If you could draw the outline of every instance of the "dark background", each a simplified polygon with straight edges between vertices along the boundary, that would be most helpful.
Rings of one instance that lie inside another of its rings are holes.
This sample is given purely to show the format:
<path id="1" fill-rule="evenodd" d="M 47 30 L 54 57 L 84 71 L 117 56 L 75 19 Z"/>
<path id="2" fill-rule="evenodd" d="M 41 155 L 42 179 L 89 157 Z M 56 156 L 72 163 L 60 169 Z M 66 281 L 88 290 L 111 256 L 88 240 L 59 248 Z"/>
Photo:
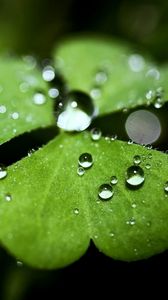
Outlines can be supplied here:
<path id="1" fill-rule="evenodd" d="M 141 51 L 147 52 L 159 62 L 164 63 L 168 61 L 168 0 L 157 0 L 153 1 L 137 0 L 106 0 L 98 2 L 93 1 L 67 0 L 56 1 L 52 0 L 0 0 L 0 51 L 7 51 L 18 54 L 33 54 L 40 58 L 45 58 L 50 56 L 53 46 L 60 42 L 60 40 L 69 35 L 84 32 L 95 32 L 99 35 L 103 34 L 129 42 Z M 151 293 L 156 290 L 160 293 L 159 298 L 162 298 L 161 293 L 166 290 L 167 273 L 168 265 L 168 252 L 164 253 L 143 261 L 130 263 L 115 261 L 98 252 L 92 244 L 88 251 L 79 261 L 64 269 L 55 271 L 44 271 L 34 270 L 25 266 L 18 266 L 15 259 L 11 257 L 2 249 L 0 251 L 0 299 L 9 300 L 27 300 L 35 298 L 56 299 L 61 299 L 68 295 L 68 297 L 81 298 L 81 294 L 85 298 L 92 296 L 96 297 L 103 292 L 103 298 L 107 297 L 116 299 L 123 293 L 125 297 L 136 298 L 142 294 L 142 298 L 147 296 L 145 289 Z"/>

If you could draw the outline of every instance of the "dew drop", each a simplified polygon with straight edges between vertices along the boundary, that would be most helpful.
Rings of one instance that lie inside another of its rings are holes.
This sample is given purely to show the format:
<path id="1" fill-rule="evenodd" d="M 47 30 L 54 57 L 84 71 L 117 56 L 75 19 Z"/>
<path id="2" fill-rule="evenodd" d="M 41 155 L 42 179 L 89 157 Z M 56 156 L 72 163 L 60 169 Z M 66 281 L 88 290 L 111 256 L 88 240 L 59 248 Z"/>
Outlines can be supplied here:
<path id="1" fill-rule="evenodd" d="M 168 193 L 168 181 L 167 181 L 164 186 L 164 190 L 167 195 Z"/>
<path id="2" fill-rule="evenodd" d="M 151 167 L 151 166 L 148 162 L 145 166 L 145 167 L 148 171 Z"/>
<path id="3" fill-rule="evenodd" d="M 112 136 L 111 134 L 111 141 L 113 141 L 117 140 L 117 134 L 113 134 Z"/>
<path id="4" fill-rule="evenodd" d="M 91 131 L 91 137 L 93 141 L 97 141 L 100 140 L 102 133 L 100 129 L 98 128 L 93 128 Z"/>
<path id="5" fill-rule="evenodd" d="M 78 215 L 79 213 L 79 209 L 77 208 L 76 207 L 73 211 L 75 215 Z"/>
<path id="6" fill-rule="evenodd" d="M 97 73 L 95 77 L 95 80 L 98 85 L 103 85 L 107 80 L 107 74 L 103 71 L 101 71 Z"/>
<path id="7" fill-rule="evenodd" d="M 154 143 L 159 137 L 161 133 L 161 125 L 159 120 L 157 116 L 153 113 L 146 110 L 139 110 L 130 114 L 127 119 L 125 124 L 125 128 L 128 135 L 130 139 L 137 143 L 146 145 L 149 144 Z"/>
<path id="8" fill-rule="evenodd" d="M 14 120 L 15 120 L 19 119 L 19 113 L 18 112 L 14 112 L 11 114 L 11 118 Z"/>
<path id="9" fill-rule="evenodd" d="M 129 187 L 140 187 L 143 183 L 145 178 L 144 177 L 144 173 L 143 169 L 139 166 L 132 166 L 128 168 L 126 174 L 126 183 L 127 183 Z"/>
<path id="10" fill-rule="evenodd" d="M 52 81 L 55 77 L 55 71 L 53 67 L 51 66 L 47 66 L 43 69 L 42 73 L 42 76 L 44 80 L 48 82 Z"/>
<path id="11" fill-rule="evenodd" d="M 134 208 L 136 208 L 138 206 L 134 203 L 132 203 L 131 207 Z"/>
<path id="12" fill-rule="evenodd" d="M 13 199 L 12 198 L 11 194 L 6 194 L 5 196 L 5 200 L 8 202 L 9 202 Z"/>
<path id="13" fill-rule="evenodd" d="M 23 262 L 18 260 L 17 259 L 16 265 L 17 263 L 17 267 L 23 267 Z"/>
<path id="14" fill-rule="evenodd" d="M 139 155 L 135 155 L 133 159 L 133 161 L 135 165 L 139 165 L 141 162 L 141 157 Z"/>
<path id="15" fill-rule="evenodd" d="M 139 72 L 143 70 L 145 65 L 144 58 L 140 55 L 138 54 L 134 54 L 130 56 L 128 60 L 128 62 L 130 69 L 134 72 Z"/>
<path id="16" fill-rule="evenodd" d="M 110 181 L 112 185 L 116 185 L 118 182 L 118 178 L 116 176 L 112 176 L 111 179 L 111 181 Z"/>
<path id="17" fill-rule="evenodd" d="M 49 89 L 48 93 L 49 97 L 54 99 L 58 97 L 59 95 L 59 90 L 56 88 L 52 88 L 50 89 Z"/>
<path id="18" fill-rule="evenodd" d="M 20 92 L 24 93 L 28 92 L 29 88 L 29 84 L 26 82 L 22 82 L 19 86 Z"/>
<path id="19" fill-rule="evenodd" d="M 114 192 L 112 186 L 108 184 L 102 184 L 99 188 L 98 194 L 100 199 L 103 200 L 110 200 L 113 196 Z"/>
<path id="20" fill-rule="evenodd" d="M 132 145 L 133 143 L 134 142 L 130 139 L 130 141 L 129 139 L 127 143 L 129 144 L 127 145 Z"/>
<path id="21" fill-rule="evenodd" d="M 87 153 L 82 153 L 84 154 L 81 154 L 78 161 L 79 165 L 85 169 L 86 169 L 90 168 L 93 164 L 93 159 L 91 154 Z"/>
<path id="22" fill-rule="evenodd" d="M 7 175 L 7 169 L 4 165 L 0 164 L 0 180 L 6 177 Z"/>
<path id="23" fill-rule="evenodd" d="M 110 232 L 109 235 L 110 237 L 114 237 L 116 235 L 112 232 Z"/>
<path id="24" fill-rule="evenodd" d="M 33 100 L 34 104 L 38 105 L 42 105 L 46 102 L 46 98 L 44 94 L 40 92 L 36 93 L 35 93 L 33 97 Z"/>
<path id="25" fill-rule="evenodd" d="M 75 91 L 70 93 L 65 97 L 64 101 L 57 104 L 56 110 L 57 126 L 67 131 L 82 131 L 89 127 L 90 124 L 92 120 L 95 115 L 95 111 L 93 103 L 91 97 L 86 94 L 82 92 Z M 60 108 L 60 103 L 62 104 Z"/>
<path id="26" fill-rule="evenodd" d="M 77 173 L 79 176 L 83 176 L 85 172 L 85 169 L 82 167 L 78 167 L 77 172 Z"/>
<path id="27" fill-rule="evenodd" d="M 132 226 L 136 224 L 135 218 L 133 216 L 130 220 L 126 221 L 126 222 L 127 225 L 131 225 Z"/>
<path id="28" fill-rule="evenodd" d="M 97 88 L 93 88 L 90 92 L 90 96 L 94 99 L 96 100 L 100 98 L 101 96 L 101 90 Z"/>
<path id="29" fill-rule="evenodd" d="M 7 110 L 5 105 L 0 105 L 0 113 L 2 114 L 6 113 Z"/>

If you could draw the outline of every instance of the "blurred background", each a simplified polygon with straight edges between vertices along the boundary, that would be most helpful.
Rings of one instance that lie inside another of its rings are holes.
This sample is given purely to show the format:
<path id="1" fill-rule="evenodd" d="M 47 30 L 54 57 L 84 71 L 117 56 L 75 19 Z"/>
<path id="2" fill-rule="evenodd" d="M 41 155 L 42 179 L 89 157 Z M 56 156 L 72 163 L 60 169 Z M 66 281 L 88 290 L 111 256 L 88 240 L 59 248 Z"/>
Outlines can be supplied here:
<path id="1" fill-rule="evenodd" d="M 99 35 L 104 34 L 112 37 L 114 36 L 133 45 L 138 49 L 148 53 L 158 62 L 163 63 L 168 60 L 168 0 L 111 0 L 95 1 L 87 0 L 83 1 L 75 0 L 0 0 L 0 52 L 7 51 L 18 54 L 32 54 L 40 58 L 50 57 L 53 47 L 62 39 L 68 35 L 84 32 L 94 32 Z M 35 298 L 56 299 L 63 299 L 67 292 L 69 297 L 80 298 L 80 293 L 84 298 L 84 293 L 88 297 L 93 293 L 95 297 L 102 292 L 105 298 L 108 294 L 112 298 L 116 292 L 118 298 L 122 292 L 132 297 L 137 296 L 132 293 L 132 289 L 135 288 L 139 295 L 145 288 L 152 291 L 158 289 L 158 281 L 162 279 L 162 287 L 159 295 L 166 287 L 166 275 L 168 268 L 168 252 L 166 252 L 144 261 L 129 263 L 114 261 L 99 253 L 92 244 L 88 251 L 79 261 L 68 267 L 62 270 L 54 271 L 42 271 L 29 268 L 7 254 L 5 250 L 0 249 L 0 299 L 5 300 L 27 300 Z"/>

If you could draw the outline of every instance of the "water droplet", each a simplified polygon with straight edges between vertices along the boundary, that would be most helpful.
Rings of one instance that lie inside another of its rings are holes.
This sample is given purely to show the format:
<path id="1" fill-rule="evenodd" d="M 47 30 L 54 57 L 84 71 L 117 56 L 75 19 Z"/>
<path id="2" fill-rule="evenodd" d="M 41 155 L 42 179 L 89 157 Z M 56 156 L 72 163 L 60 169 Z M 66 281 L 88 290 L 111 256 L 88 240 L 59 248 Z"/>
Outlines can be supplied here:
<path id="1" fill-rule="evenodd" d="M 110 232 L 109 235 L 110 237 L 114 237 L 116 235 L 112 232 Z"/>
<path id="2" fill-rule="evenodd" d="M 129 139 L 127 143 L 129 144 L 127 145 L 132 145 L 133 143 L 134 142 L 130 139 L 130 141 Z"/>
<path id="3" fill-rule="evenodd" d="M 79 209 L 77 208 L 76 207 L 73 211 L 75 215 L 78 215 L 79 213 Z"/>
<path id="4" fill-rule="evenodd" d="M 163 104 L 163 99 L 159 97 L 157 97 L 154 103 L 154 107 L 157 109 L 158 109 L 162 107 L 164 103 Z"/>
<path id="5" fill-rule="evenodd" d="M 16 265 L 17 263 L 17 267 L 23 267 L 23 262 L 18 260 L 17 259 Z"/>
<path id="6" fill-rule="evenodd" d="M 149 227 L 151 226 L 151 221 L 149 221 L 145 224 Z"/>
<path id="7" fill-rule="evenodd" d="M 34 69 L 37 63 L 36 58 L 30 55 L 27 55 L 22 57 L 23 61 L 27 64 L 28 69 Z"/>
<path id="8" fill-rule="evenodd" d="M 111 181 L 110 181 L 112 185 L 116 185 L 118 182 L 118 178 L 116 176 L 112 176 L 111 179 Z"/>
<path id="9" fill-rule="evenodd" d="M 36 150 L 32 148 L 32 149 L 28 151 L 28 157 L 31 157 L 32 155 L 35 151 Z"/>
<path id="10" fill-rule="evenodd" d="M 67 131 L 82 131 L 89 127 L 93 117 L 95 116 L 95 109 L 91 98 L 86 94 L 82 92 L 75 91 L 70 93 L 65 98 L 63 102 L 58 102 L 56 110 L 57 123 L 58 127 L 59 127 Z M 60 103 L 63 105 L 60 107 Z"/>
<path id="11" fill-rule="evenodd" d="M 51 66 L 48 66 L 44 67 L 44 68 L 42 72 L 42 76 L 44 80 L 48 82 L 52 81 L 55 77 L 55 71 L 53 67 Z"/>
<path id="12" fill-rule="evenodd" d="M 132 203 L 131 207 L 134 208 L 136 208 L 138 206 L 134 203 Z"/>
<path id="13" fill-rule="evenodd" d="M 99 188 L 98 194 L 100 199 L 103 200 L 110 200 L 113 196 L 114 192 L 112 186 L 108 184 L 102 184 Z"/>
<path id="14" fill-rule="evenodd" d="M 161 133 L 161 126 L 160 122 L 158 118 L 155 114 L 150 112 L 146 110 L 139 110 L 130 114 L 127 119 L 125 124 L 125 128 L 128 135 L 134 142 L 145 145 L 153 143 L 158 139 Z"/>
<path id="15" fill-rule="evenodd" d="M 113 134 L 112 136 L 111 134 L 111 141 L 113 141 L 117 140 L 117 134 Z"/>
<path id="16" fill-rule="evenodd" d="M 0 112 L 1 114 L 6 113 L 7 110 L 5 105 L 0 105 Z"/>
<path id="17" fill-rule="evenodd" d="M 46 98 L 44 94 L 40 92 L 36 93 L 35 93 L 33 97 L 33 100 L 34 104 L 38 105 L 42 105 L 46 102 Z"/>
<path id="18" fill-rule="evenodd" d="M 98 128 L 93 128 L 91 131 L 91 136 L 92 140 L 96 141 L 100 140 L 102 133 L 100 129 Z"/>
<path id="19" fill-rule="evenodd" d="M 14 120 L 15 120 L 19 119 L 19 113 L 18 112 L 14 112 L 11 114 L 11 118 Z"/>
<path id="20" fill-rule="evenodd" d="M 145 65 L 144 59 L 141 55 L 137 54 L 134 54 L 130 56 L 128 60 L 128 63 L 132 71 L 137 72 L 139 72 L 143 70 Z"/>
<path id="21" fill-rule="evenodd" d="M 104 84 L 107 80 L 107 74 L 103 71 L 101 71 L 97 73 L 95 77 L 95 80 L 98 85 L 100 85 Z"/>
<path id="22" fill-rule="evenodd" d="M 164 186 L 164 190 L 167 194 L 168 192 L 168 181 L 167 181 Z"/>
<path id="23" fill-rule="evenodd" d="M 144 173 L 143 169 L 139 166 L 132 166 L 128 168 L 126 174 L 126 183 L 127 183 L 129 187 L 140 187 L 143 183 L 145 178 L 144 177 Z"/>
<path id="24" fill-rule="evenodd" d="M 85 169 L 86 169 L 90 168 L 93 164 L 93 159 L 91 154 L 87 153 L 82 153 L 84 154 L 81 154 L 78 161 L 79 165 Z"/>
<path id="25" fill-rule="evenodd" d="M 5 200 L 8 202 L 9 202 L 13 199 L 12 198 L 11 194 L 6 194 L 5 196 Z"/>
<path id="26" fill-rule="evenodd" d="M 154 96 L 155 94 L 153 90 L 149 90 L 146 94 L 146 98 L 147 100 L 151 100 Z"/>
<path id="27" fill-rule="evenodd" d="M 54 99 L 58 97 L 59 95 L 59 90 L 56 88 L 52 88 L 50 89 L 49 89 L 48 93 L 49 97 Z"/>
<path id="28" fill-rule="evenodd" d="M 4 165 L 0 164 L 0 179 L 2 179 L 6 177 L 7 175 L 7 169 Z"/>
<path id="29" fill-rule="evenodd" d="M 77 173 L 79 176 L 83 176 L 85 172 L 85 169 L 82 167 L 78 167 L 77 172 Z"/>
<path id="30" fill-rule="evenodd" d="M 139 155 L 135 155 L 133 159 L 133 161 L 135 165 L 139 165 L 141 162 L 141 157 Z"/>
<path id="31" fill-rule="evenodd" d="M 157 80 L 161 79 L 160 78 L 160 72 L 155 68 L 150 69 L 148 72 L 147 70 L 146 77 L 151 77 Z"/>
<path id="32" fill-rule="evenodd" d="M 20 92 L 24 93 L 28 92 L 29 88 L 29 84 L 26 82 L 22 82 L 19 86 Z"/>
<path id="33" fill-rule="evenodd" d="M 148 159 L 152 159 L 152 153 L 150 153 L 147 155 Z"/>
<path id="34" fill-rule="evenodd" d="M 145 166 L 145 167 L 148 171 L 151 167 L 151 166 L 148 162 Z"/>
<path id="35" fill-rule="evenodd" d="M 129 219 L 131 220 L 126 221 L 127 226 L 128 225 L 131 225 L 132 226 L 136 224 L 135 218 L 133 217 L 131 218 Z"/>
<path id="36" fill-rule="evenodd" d="M 94 100 L 95 98 L 95 100 L 100 98 L 101 96 L 101 90 L 97 88 L 95 88 L 90 91 L 90 95 Z"/>

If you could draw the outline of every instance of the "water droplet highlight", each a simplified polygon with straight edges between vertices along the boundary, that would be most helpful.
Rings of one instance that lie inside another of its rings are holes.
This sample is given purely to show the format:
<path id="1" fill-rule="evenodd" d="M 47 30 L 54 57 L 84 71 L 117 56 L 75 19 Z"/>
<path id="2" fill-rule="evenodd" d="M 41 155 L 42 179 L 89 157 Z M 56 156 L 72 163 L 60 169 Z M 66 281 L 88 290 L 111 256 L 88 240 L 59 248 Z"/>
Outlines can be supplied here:
<path id="1" fill-rule="evenodd" d="M 78 161 L 79 165 L 85 169 L 86 169 L 90 168 L 93 164 L 93 159 L 91 154 L 87 153 L 82 153 L 84 154 L 81 154 Z"/>
<path id="2" fill-rule="evenodd" d="M 56 112 L 57 126 L 67 131 L 82 131 L 89 127 L 90 124 L 92 120 L 95 115 L 95 109 L 91 97 L 86 94 L 82 92 L 75 91 L 70 93 L 66 96 L 62 102 L 57 103 Z M 60 107 L 60 103 L 62 104 Z"/>
<path id="3" fill-rule="evenodd" d="M 0 164 L 0 180 L 5 178 L 7 175 L 7 169 L 4 165 Z"/>
<path id="4" fill-rule="evenodd" d="M 110 181 L 112 185 L 116 185 L 118 182 L 118 178 L 116 176 L 112 176 L 111 179 L 111 181 Z"/>
<path id="5" fill-rule="evenodd" d="M 19 119 L 19 113 L 18 112 L 14 112 L 11 114 L 11 118 L 14 120 L 15 120 Z"/>
<path id="6" fill-rule="evenodd" d="M 79 209 L 77 208 L 76 207 L 73 211 L 75 215 L 78 215 L 79 213 Z"/>
<path id="7" fill-rule="evenodd" d="M 143 169 L 139 166 L 132 166 L 128 168 L 126 174 L 126 182 L 129 187 L 132 187 L 137 188 L 139 187 L 144 183 L 145 177 L 144 178 L 144 173 Z"/>
<path id="8" fill-rule="evenodd" d="M 100 140 L 102 133 L 100 129 L 98 128 L 93 128 L 91 131 L 91 137 L 93 141 L 97 141 Z"/>
<path id="9" fill-rule="evenodd" d="M 151 166 L 148 162 L 145 166 L 145 167 L 148 171 L 151 167 Z"/>
<path id="10" fill-rule="evenodd" d="M 9 202 L 13 199 L 12 198 L 11 194 L 6 194 L 5 196 L 5 200 L 8 202 Z"/>
<path id="11" fill-rule="evenodd" d="M 102 184 L 99 188 L 98 194 L 100 199 L 103 200 L 110 200 L 113 196 L 114 192 L 112 186 L 108 184 Z"/>
<path id="12" fill-rule="evenodd" d="M 164 186 L 164 190 L 167 195 L 168 193 L 168 181 L 167 181 Z"/>

